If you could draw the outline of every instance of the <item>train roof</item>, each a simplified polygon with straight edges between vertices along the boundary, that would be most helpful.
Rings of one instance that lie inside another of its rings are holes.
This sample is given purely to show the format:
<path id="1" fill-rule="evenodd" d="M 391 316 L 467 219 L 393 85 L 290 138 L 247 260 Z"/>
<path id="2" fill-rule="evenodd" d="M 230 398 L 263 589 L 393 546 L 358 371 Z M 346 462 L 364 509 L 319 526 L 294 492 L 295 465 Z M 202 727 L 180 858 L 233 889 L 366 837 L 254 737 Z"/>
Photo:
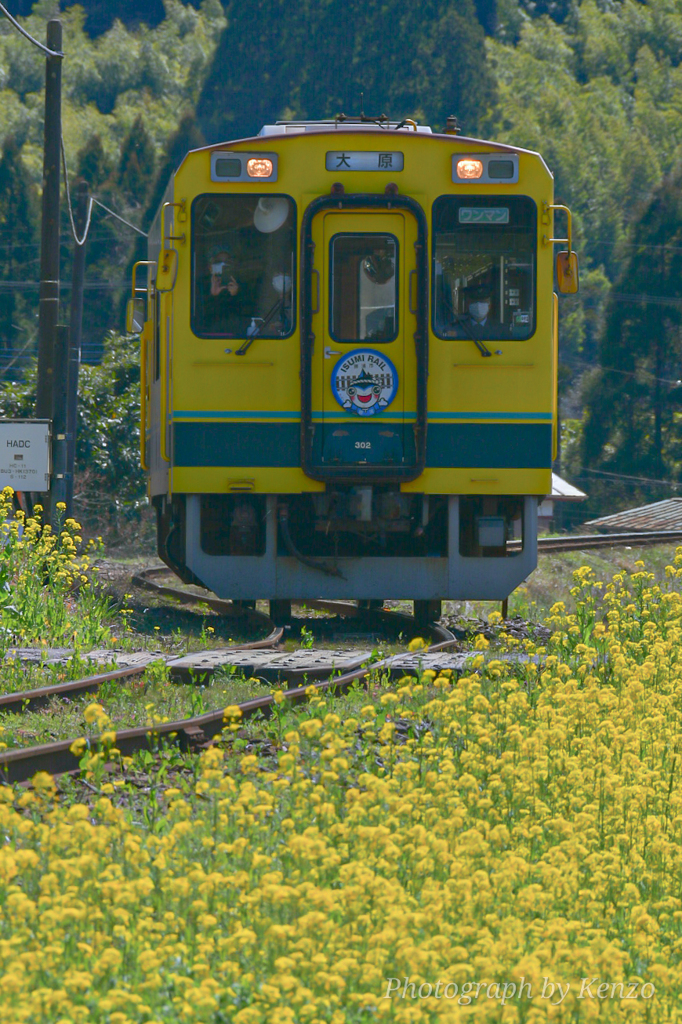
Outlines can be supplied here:
<path id="1" fill-rule="evenodd" d="M 266 139 L 279 143 L 293 144 L 296 139 L 306 135 L 337 135 L 341 133 L 369 136 L 380 136 L 386 139 L 389 132 L 396 132 L 395 136 L 428 139 L 436 143 L 457 144 L 458 149 L 464 146 L 484 147 L 486 152 L 491 150 L 499 153 L 526 154 L 539 160 L 549 175 L 553 176 L 541 154 L 536 151 L 505 143 L 457 134 L 453 131 L 434 131 L 429 125 L 421 125 L 409 119 L 404 122 L 374 119 L 346 118 L 342 121 L 338 117 L 319 120 L 283 120 L 264 125 L 257 135 L 231 139 L 202 146 L 187 152 L 175 172 L 179 171 L 187 158 L 202 152 L 210 152 L 259 143 L 263 144 Z"/>
<path id="2" fill-rule="evenodd" d="M 361 121 L 346 119 L 342 120 L 335 119 L 312 120 L 278 121 L 273 124 L 264 125 L 259 132 L 259 136 L 268 136 L 286 134 L 300 134 L 306 132 L 316 132 L 334 130 L 358 132 L 364 132 L 379 129 L 383 131 L 396 130 L 415 131 L 422 134 L 433 134 L 431 127 L 410 121 L 409 123 L 395 121 L 372 119 Z"/>
<path id="3" fill-rule="evenodd" d="M 343 133 L 382 136 L 385 140 L 390 129 L 377 124 L 361 125 L 340 124 L 336 126 L 332 122 L 314 122 L 310 128 L 302 123 L 266 126 L 262 128 L 258 135 L 224 140 L 190 150 L 187 154 L 218 150 L 262 141 L 279 135 L 278 142 L 291 141 L 306 134 L 323 134 L 336 135 Z M 437 142 L 453 143 L 488 147 L 496 151 L 518 154 L 525 153 L 542 158 L 540 153 L 517 146 L 484 139 L 433 131 L 429 126 L 417 126 L 416 132 L 411 128 L 399 128 L 400 136 L 419 137 Z M 289 128 L 297 130 L 284 130 Z"/>

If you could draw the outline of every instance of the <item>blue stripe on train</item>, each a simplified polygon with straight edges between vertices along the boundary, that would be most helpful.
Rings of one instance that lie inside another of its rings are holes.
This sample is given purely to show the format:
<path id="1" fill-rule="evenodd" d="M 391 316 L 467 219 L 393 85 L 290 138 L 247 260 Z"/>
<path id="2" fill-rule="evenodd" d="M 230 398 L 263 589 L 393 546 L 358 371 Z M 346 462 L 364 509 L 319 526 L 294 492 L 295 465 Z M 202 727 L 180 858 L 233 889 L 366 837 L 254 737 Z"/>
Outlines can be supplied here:
<path id="1" fill-rule="evenodd" d="M 426 463 L 428 467 L 489 468 L 511 468 L 526 469 L 547 468 L 552 466 L 552 424 L 493 424 L 467 423 L 463 424 L 429 424 L 427 434 L 427 452 Z"/>
<path id="2" fill-rule="evenodd" d="M 299 425 L 290 423 L 181 423 L 174 423 L 174 465 L 178 467 L 295 467 L 300 465 Z M 430 467 L 487 468 L 549 468 L 552 462 L 552 429 L 550 424 L 492 424 L 466 423 L 462 424 L 430 424 L 428 428 L 426 465 Z"/>

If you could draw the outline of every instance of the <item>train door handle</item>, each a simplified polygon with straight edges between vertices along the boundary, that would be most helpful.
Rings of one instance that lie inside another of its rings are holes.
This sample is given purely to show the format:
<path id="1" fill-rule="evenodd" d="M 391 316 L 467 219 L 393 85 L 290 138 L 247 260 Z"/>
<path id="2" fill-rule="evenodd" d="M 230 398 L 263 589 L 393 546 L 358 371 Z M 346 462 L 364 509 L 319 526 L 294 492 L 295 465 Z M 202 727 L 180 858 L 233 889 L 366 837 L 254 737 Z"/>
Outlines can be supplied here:
<path id="1" fill-rule="evenodd" d="M 320 305 L 320 278 L 319 271 L 313 269 L 311 272 L 311 312 L 315 314 L 319 313 Z M 313 274 L 315 284 L 313 285 Z"/>
<path id="2" fill-rule="evenodd" d="M 408 289 L 408 300 L 409 312 L 415 315 L 418 311 L 417 306 L 418 302 L 417 287 L 417 270 L 413 270 L 409 272 Z"/>
<path id="3" fill-rule="evenodd" d="M 325 359 L 331 358 L 333 356 L 340 356 L 342 353 L 339 351 L 332 350 L 330 347 L 325 347 L 324 351 L 324 355 Z"/>

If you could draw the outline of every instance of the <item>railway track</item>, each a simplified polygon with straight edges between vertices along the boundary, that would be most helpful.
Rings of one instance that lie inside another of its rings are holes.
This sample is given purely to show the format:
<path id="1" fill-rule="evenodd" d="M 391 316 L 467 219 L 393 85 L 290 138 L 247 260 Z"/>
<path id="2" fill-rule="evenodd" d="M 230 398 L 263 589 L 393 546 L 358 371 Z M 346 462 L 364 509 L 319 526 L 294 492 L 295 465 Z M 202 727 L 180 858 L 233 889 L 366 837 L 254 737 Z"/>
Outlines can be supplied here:
<path id="1" fill-rule="evenodd" d="M 297 704 L 305 700 L 308 687 L 314 681 L 318 691 L 333 690 L 335 694 L 344 694 L 357 682 L 367 679 L 374 671 L 387 672 L 394 676 L 422 667 L 439 666 L 438 655 L 459 642 L 454 638 L 439 642 L 411 655 L 394 655 L 337 675 L 333 672 L 326 678 L 312 680 L 308 671 L 300 668 L 291 673 L 301 681 L 283 692 L 290 704 Z M 182 749 L 198 749 L 221 732 L 225 724 L 224 711 L 223 707 L 191 718 L 130 729 L 116 730 L 116 746 L 123 756 L 129 756 L 162 740 L 179 744 Z M 0 754 L 0 779 L 8 783 L 26 782 L 39 770 L 55 775 L 79 770 L 79 758 L 70 749 L 77 736 L 69 739 L 32 747 L 9 749 Z M 41 705 L 58 695 L 94 692 L 106 681 L 139 675 L 143 670 L 138 666 L 90 677 L 73 683 L 11 695 L 15 710 L 19 702 Z M 274 702 L 274 695 L 264 695 L 238 704 L 243 722 L 257 714 L 270 717 Z M 462 667 L 470 655 L 458 654 L 454 660 L 447 659 L 448 666 Z M 97 750 L 100 745 L 100 736 L 89 738 L 90 749 Z M 0 712 L 10 710 L 9 700 L 0 707 Z"/>
<path id="2" fill-rule="evenodd" d="M 188 605 L 205 605 L 224 616 L 248 621 L 250 626 L 259 626 L 266 635 L 260 640 L 165 661 L 172 677 L 189 682 L 202 681 L 219 666 L 229 663 L 281 685 L 283 679 L 292 684 L 283 693 L 293 705 L 305 700 L 306 688 L 313 680 L 320 691 L 331 689 L 342 695 L 357 681 L 367 679 L 372 672 L 378 671 L 401 674 L 433 662 L 434 657 L 459 643 L 450 631 L 436 622 L 420 626 L 412 616 L 382 608 L 364 609 L 348 602 L 305 601 L 306 608 L 326 611 L 346 619 L 357 619 L 365 626 L 415 634 L 419 630 L 429 633 L 432 645 L 415 655 L 395 655 L 367 665 L 368 652 L 356 652 L 356 661 L 340 658 L 342 673 L 338 676 L 332 660 L 342 652 L 330 652 L 331 662 L 308 650 L 285 656 L 273 653 L 283 639 L 284 629 L 257 609 L 173 586 L 159 580 L 170 574 L 166 568 L 152 568 L 135 575 L 132 582 L 137 586 Z M 116 730 L 116 746 L 125 757 L 162 740 L 179 744 L 184 749 L 200 748 L 224 729 L 223 707 L 200 715 L 158 725 Z M 45 707 L 51 700 L 96 693 L 104 684 L 142 676 L 147 664 L 141 663 L 103 672 L 77 680 L 0 696 L 0 715 Z M 70 751 L 74 738 L 38 746 L 12 749 L 0 753 L 0 779 L 10 783 L 28 781 L 38 770 L 57 774 L 79 771 L 79 758 Z M 652 531 L 645 533 L 595 534 L 539 539 L 537 548 L 544 552 L 563 551 L 682 542 L 682 531 Z M 259 713 L 267 717 L 272 713 L 273 695 L 265 695 L 238 704 L 243 721 Z M 463 665 L 467 656 L 459 654 L 452 663 Z M 99 736 L 88 740 L 93 748 L 98 746 Z"/>
<path id="3" fill-rule="evenodd" d="M 322 610 L 396 633 L 416 634 L 418 629 L 430 635 L 432 644 L 417 655 L 395 655 L 367 665 L 372 651 L 352 652 L 332 651 L 328 652 L 300 651 L 287 655 L 277 651 L 285 630 L 260 611 L 154 581 L 166 570 L 152 569 L 133 577 L 133 582 L 162 596 L 171 597 L 186 604 L 207 605 L 221 614 L 259 624 L 267 634 L 262 640 L 165 660 L 172 678 L 185 682 L 200 682 L 222 665 L 229 664 L 240 668 L 246 675 L 255 673 L 273 684 L 289 683 L 284 695 L 293 705 L 304 700 L 307 688 L 313 681 L 320 691 L 333 688 L 335 693 L 343 694 L 355 683 L 380 670 L 400 674 L 458 643 L 457 638 L 445 627 L 437 623 L 419 626 L 412 616 L 385 609 L 363 609 L 347 602 L 306 601 L 306 607 Z M 224 711 L 222 707 L 198 716 L 150 726 L 116 730 L 116 746 L 123 756 L 129 756 L 160 741 L 178 743 L 182 749 L 195 749 L 212 740 L 224 728 Z M 0 696 L 0 715 L 44 708 L 53 700 L 97 693 L 104 684 L 124 681 L 142 675 L 153 655 L 145 662 L 99 673 L 77 680 Z M 76 737 L 47 744 L 6 750 L 0 754 L 0 779 L 7 783 L 26 782 L 39 770 L 55 775 L 79 771 L 79 758 L 70 749 Z M 261 714 L 267 717 L 272 713 L 273 695 L 264 695 L 239 704 L 242 720 Z M 88 739 L 93 750 L 99 747 L 99 736 Z"/>
<path id="4" fill-rule="evenodd" d="M 575 535 L 563 537 L 539 537 L 538 542 L 538 551 L 543 552 L 554 552 L 628 546 L 636 547 L 668 543 L 666 542 L 682 544 L 682 531 L 649 531 L 645 532 Z"/>
<path id="5" fill-rule="evenodd" d="M 166 566 L 148 569 L 134 575 L 131 581 L 135 586 L 151 591 L 160 596 L 168 596 L 185 604 L 206 605 L 221 614 L 234 618 L 254 616 L 263 620 L 265 616 L 245 603 L 229 601 L 156 582 L 160 578 L 174 575 Z M 383 627 L 393 634 L 415 628 L 416 622 L 413 616 L 391 609 L 380 607 L 365 608 L 348 601 L 314 600 L 308 599 L 304 601 L 291 600 L 293 606 L 303 606 L 308 609 L 327 612 L 342 619 L 361 620 L 364 626 L 371 628 Z M 434 642 L 452 639 L 451 632 L 436 622 L 419 623 L 420 628 L 430 633 Z"/>

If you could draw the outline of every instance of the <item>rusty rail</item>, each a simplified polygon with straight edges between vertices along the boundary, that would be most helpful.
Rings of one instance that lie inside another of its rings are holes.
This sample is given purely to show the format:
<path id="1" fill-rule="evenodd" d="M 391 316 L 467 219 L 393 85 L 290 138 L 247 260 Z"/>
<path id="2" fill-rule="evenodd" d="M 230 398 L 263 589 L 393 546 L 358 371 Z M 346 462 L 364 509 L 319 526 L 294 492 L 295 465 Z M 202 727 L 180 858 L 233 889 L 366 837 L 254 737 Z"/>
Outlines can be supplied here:
<path id="1" fill-rule="evenodd" d="M 220 733 L 225 725 L 225 709 L 221 708 L 195 717 L 172 722 L 116 731 L 116 747 L 124 757 L 143 749 L 148 749 L 161 740 L 179 744 L 184 750 L 199 747 Z M 54 775 L 78 771 L 80 758 L 70 750 L 75 740 L 83 737 L 74 738 L 33 747 L 12 749 L 0 753 L 0 777 L 5 783 L 27 782 L 37 771 L 44 771 Z M 344 695 L 356 681 L 365 679 L 373 672 L 390 666 L 391 658 L 387 658 L 340 676 L 315 683 L 317 691 L 333 690 Z M 236 705 L 241 711 L 240 720 L 245 721 L 259 713 L 267 717 L 271 716 L 274 699 L 273 695 L 265 695 Z M 305 700 L 308 686 L 298 686 L 284 691 L 285 697 L 294 705 Z M 424 650 L 424 654 L 447 649 L 459 641 L 453 638 L 432 645 Z M 87 738 L 92 750 L 100 746 L 100 736 Z"/>

